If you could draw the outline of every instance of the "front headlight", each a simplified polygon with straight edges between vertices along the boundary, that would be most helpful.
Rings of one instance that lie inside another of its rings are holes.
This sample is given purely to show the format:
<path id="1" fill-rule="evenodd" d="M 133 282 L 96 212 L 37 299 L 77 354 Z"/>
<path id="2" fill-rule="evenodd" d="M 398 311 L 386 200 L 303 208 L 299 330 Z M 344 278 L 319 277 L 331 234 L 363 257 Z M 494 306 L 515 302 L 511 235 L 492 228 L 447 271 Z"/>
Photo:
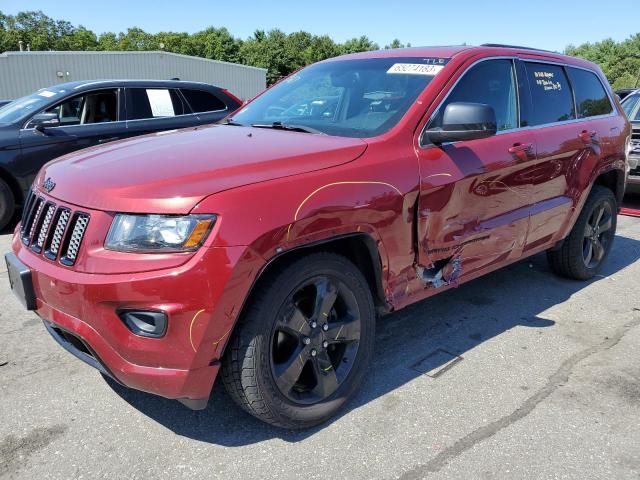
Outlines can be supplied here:
<path id="1" fill-rule="evenodd" d="M 116 214 L 108 233 L 105 243 L 105 249 L 128 252 L 160 253 L 192 251 L 200 247 L 205 240 L 214 224 L 216 219 L 216 215 L 188 215 L 182 216 L 162 215 Z"/>

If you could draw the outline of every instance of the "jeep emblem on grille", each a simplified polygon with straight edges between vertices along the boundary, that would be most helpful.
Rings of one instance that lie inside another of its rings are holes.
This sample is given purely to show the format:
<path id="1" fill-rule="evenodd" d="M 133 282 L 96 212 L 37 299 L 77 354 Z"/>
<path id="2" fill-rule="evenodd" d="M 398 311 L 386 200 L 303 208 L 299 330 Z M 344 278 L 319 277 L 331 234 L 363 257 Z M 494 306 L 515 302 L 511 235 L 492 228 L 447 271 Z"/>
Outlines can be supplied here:
<path id="1" fill-rule="evenodd" d="M 48 192 L 50 192 L 55 188 L 56 184 L 50 177 L 46 179 L 43 184 L 43 188 Z"/>

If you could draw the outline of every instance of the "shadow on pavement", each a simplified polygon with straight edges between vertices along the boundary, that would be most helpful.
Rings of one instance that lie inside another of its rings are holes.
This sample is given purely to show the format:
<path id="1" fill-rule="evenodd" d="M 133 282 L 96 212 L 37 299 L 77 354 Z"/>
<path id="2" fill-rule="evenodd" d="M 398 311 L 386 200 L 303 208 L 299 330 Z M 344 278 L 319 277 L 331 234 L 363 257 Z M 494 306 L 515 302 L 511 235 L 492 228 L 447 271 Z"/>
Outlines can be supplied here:
<path id="1" fill-rule="evenodd" d="M 441 349 L 462 356 L 480 344 L 518 326 L 540 329 L 553 327 L 555 323 L 541 316 L 549 308 L 565 301 L 583 288 L 623 269 L 640 258 L 640 242 L 626 237 L 617 236 L 611 253 L 600 275 L 589 282 L 580 282 L 558 278 L 550 272 L 544 254 L 532 257 L 452 290 L 440 294 L 378 320 L 374 359 L 368 378 L 359 393 L 340 414 L 330 422 L 404 385 L 422 374 L 413 368 L 419 361 L 421 370 L 428 371 L 440 367 L 446 359 L 433 353 Z M 289 442 L 296 442 L 313 435 L 328 424 L 300 432 L 281 430 L 262 423 L 240 410 L 226 394 L 221 382 L 216 382 L 207 410 L 195 412 L 187 409 L 176 402 L 126 388 L 107 380 L 114 391 L 135 408 L 179 435 L 205 442 L 228 446 L 239 446 L 276 438 Z"/>

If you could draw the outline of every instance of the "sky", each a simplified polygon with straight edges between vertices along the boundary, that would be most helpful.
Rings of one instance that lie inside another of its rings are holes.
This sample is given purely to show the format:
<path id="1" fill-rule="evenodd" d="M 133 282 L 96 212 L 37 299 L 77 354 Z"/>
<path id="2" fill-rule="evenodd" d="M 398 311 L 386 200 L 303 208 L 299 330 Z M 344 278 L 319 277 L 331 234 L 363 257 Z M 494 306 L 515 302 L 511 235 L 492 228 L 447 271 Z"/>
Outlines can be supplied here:
<path id="1" fill-rule="evenodd" d="M 618 0 L 614 3 L 601 0 L 536 0 L 532 1 L 482 0 L 367 0 L 322 0 L 318 1 L 292 0 L 185 0 L 171 2 L 160 0 L 109 0 L 105 2 L 70 0 L 52 2 L 48 0 L 0 0 L 0 11 L 10 15 L 25 10 L 41 10 L 51 18 L 67 20 L 76 25 L 83 25 L 97 33 L 125 31 L 128 27 L 137 26 L 151 33 L 162 31 L 184 31 L 192 33 L 210 26 L 225 27 L 236 37 L 247 38 L 256 30 L 278 28 L 288 33 L 301 30 L 321 35 L 326 34 L 339 42 L 365 34 L 382 47 L 396 38 L 413 46 L 436 45 L 502 43 L 560 51 L 570 44 L 577 45 L 609 38 L 620 41 L 640 31 L 640 0 Z"/>

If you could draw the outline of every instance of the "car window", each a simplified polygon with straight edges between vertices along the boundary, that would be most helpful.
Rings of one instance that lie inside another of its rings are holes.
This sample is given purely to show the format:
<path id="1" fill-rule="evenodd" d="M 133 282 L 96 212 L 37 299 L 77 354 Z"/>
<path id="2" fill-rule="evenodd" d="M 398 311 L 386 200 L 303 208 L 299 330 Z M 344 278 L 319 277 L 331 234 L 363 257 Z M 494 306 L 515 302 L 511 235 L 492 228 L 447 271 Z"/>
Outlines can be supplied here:
<path id="1" fill-rule="evenodd" d="M 420 58 L 388 57 L 390 58 L 351 59 L 318 63 L 298 71 L 269 89 L 234 114 L 233 122 L 243 125 L 260 125 L 264 126 L 291 125 L 313 129 L 329 135 L 364 138 L 380 135 L 395 126 L 406 113 L 426 87 L 445 66 L 449 59 L 441 58 Z"/>
<path id="2" fill-rule="evenodd" d="M 484 61 L 472 67 L 463 75 L 441 106 L 427 128 L 434 128 L 441 127 L 444 111 L 448 104 L 458 102 L 466 102 L 486 104 L 494 108 L 496 116 L 498 130 L 503 131 L 518 127 L 517 93 L 513 62 L 506 59 Z"/>
<path id="3" fill-rule="evenodd" d="M 183 89 L 180 90 L 189 104 L 193 112 L 196 113 L 214 111 L 225 110 L 227 107 L 225 103 L 213 94 L 202 90 L 192 89 Z"/>
<path id="4" fill-rule="evenodd" d="M 52 113 L 57 115 L 61 126 L 66 126 L 112 122 L 118 120 L 118 111 L 117 90 L 112 89 L 108 90 L 101 90 L 75 96 L 60 103 L 46 110 L 46 113 Z"/>
<path id="5" fill-rule="evenodd" d="M 65 96 L 65 90 L 56 88 L 50 89 L 42 89 L 35 93 L 15 100 L 0 107 L 0 124 L 11 123 L 21 119 L 25 119 L 29 116 L 38 112 L 56 100 L 56 98 Z"/>
<path id="6" fill-rule="evenodd" d="M 569 67 L 567 70 L 573 87 L 575 98 L 578 118 L 586 118 L 594 116 L 609 114 L 614 110 L 606 92 L 599 78 L 593 73 L 585 70 Z"/>
<path id="7" fill-rule="evenodd" d="M 638 107 L 640 99 L 640 94 L 633 94 L 626 97 L 621 104 L 624 111 L 627 117 L 631 120 L 640 120 L 639 116 L 639 111 Z"/>
<path id="8" fill-rule="evenodd" d="M 576 118 L 572 92 L 564 70 L 561 66 L 541 63 L 525 62 L 525 68 L 531 93 L 533 107 L 529 124 L 533 126 L 570 120 Z"/>
<path id="9" fill-rule="evenodd" d="M 169 117 L 191 113 L 175 90 L 173 89 L 151 88 L 129 88 L 127 91 L 127 101 L 126 108 L 128 120 L 160 118 L 161 117 Z"/>

